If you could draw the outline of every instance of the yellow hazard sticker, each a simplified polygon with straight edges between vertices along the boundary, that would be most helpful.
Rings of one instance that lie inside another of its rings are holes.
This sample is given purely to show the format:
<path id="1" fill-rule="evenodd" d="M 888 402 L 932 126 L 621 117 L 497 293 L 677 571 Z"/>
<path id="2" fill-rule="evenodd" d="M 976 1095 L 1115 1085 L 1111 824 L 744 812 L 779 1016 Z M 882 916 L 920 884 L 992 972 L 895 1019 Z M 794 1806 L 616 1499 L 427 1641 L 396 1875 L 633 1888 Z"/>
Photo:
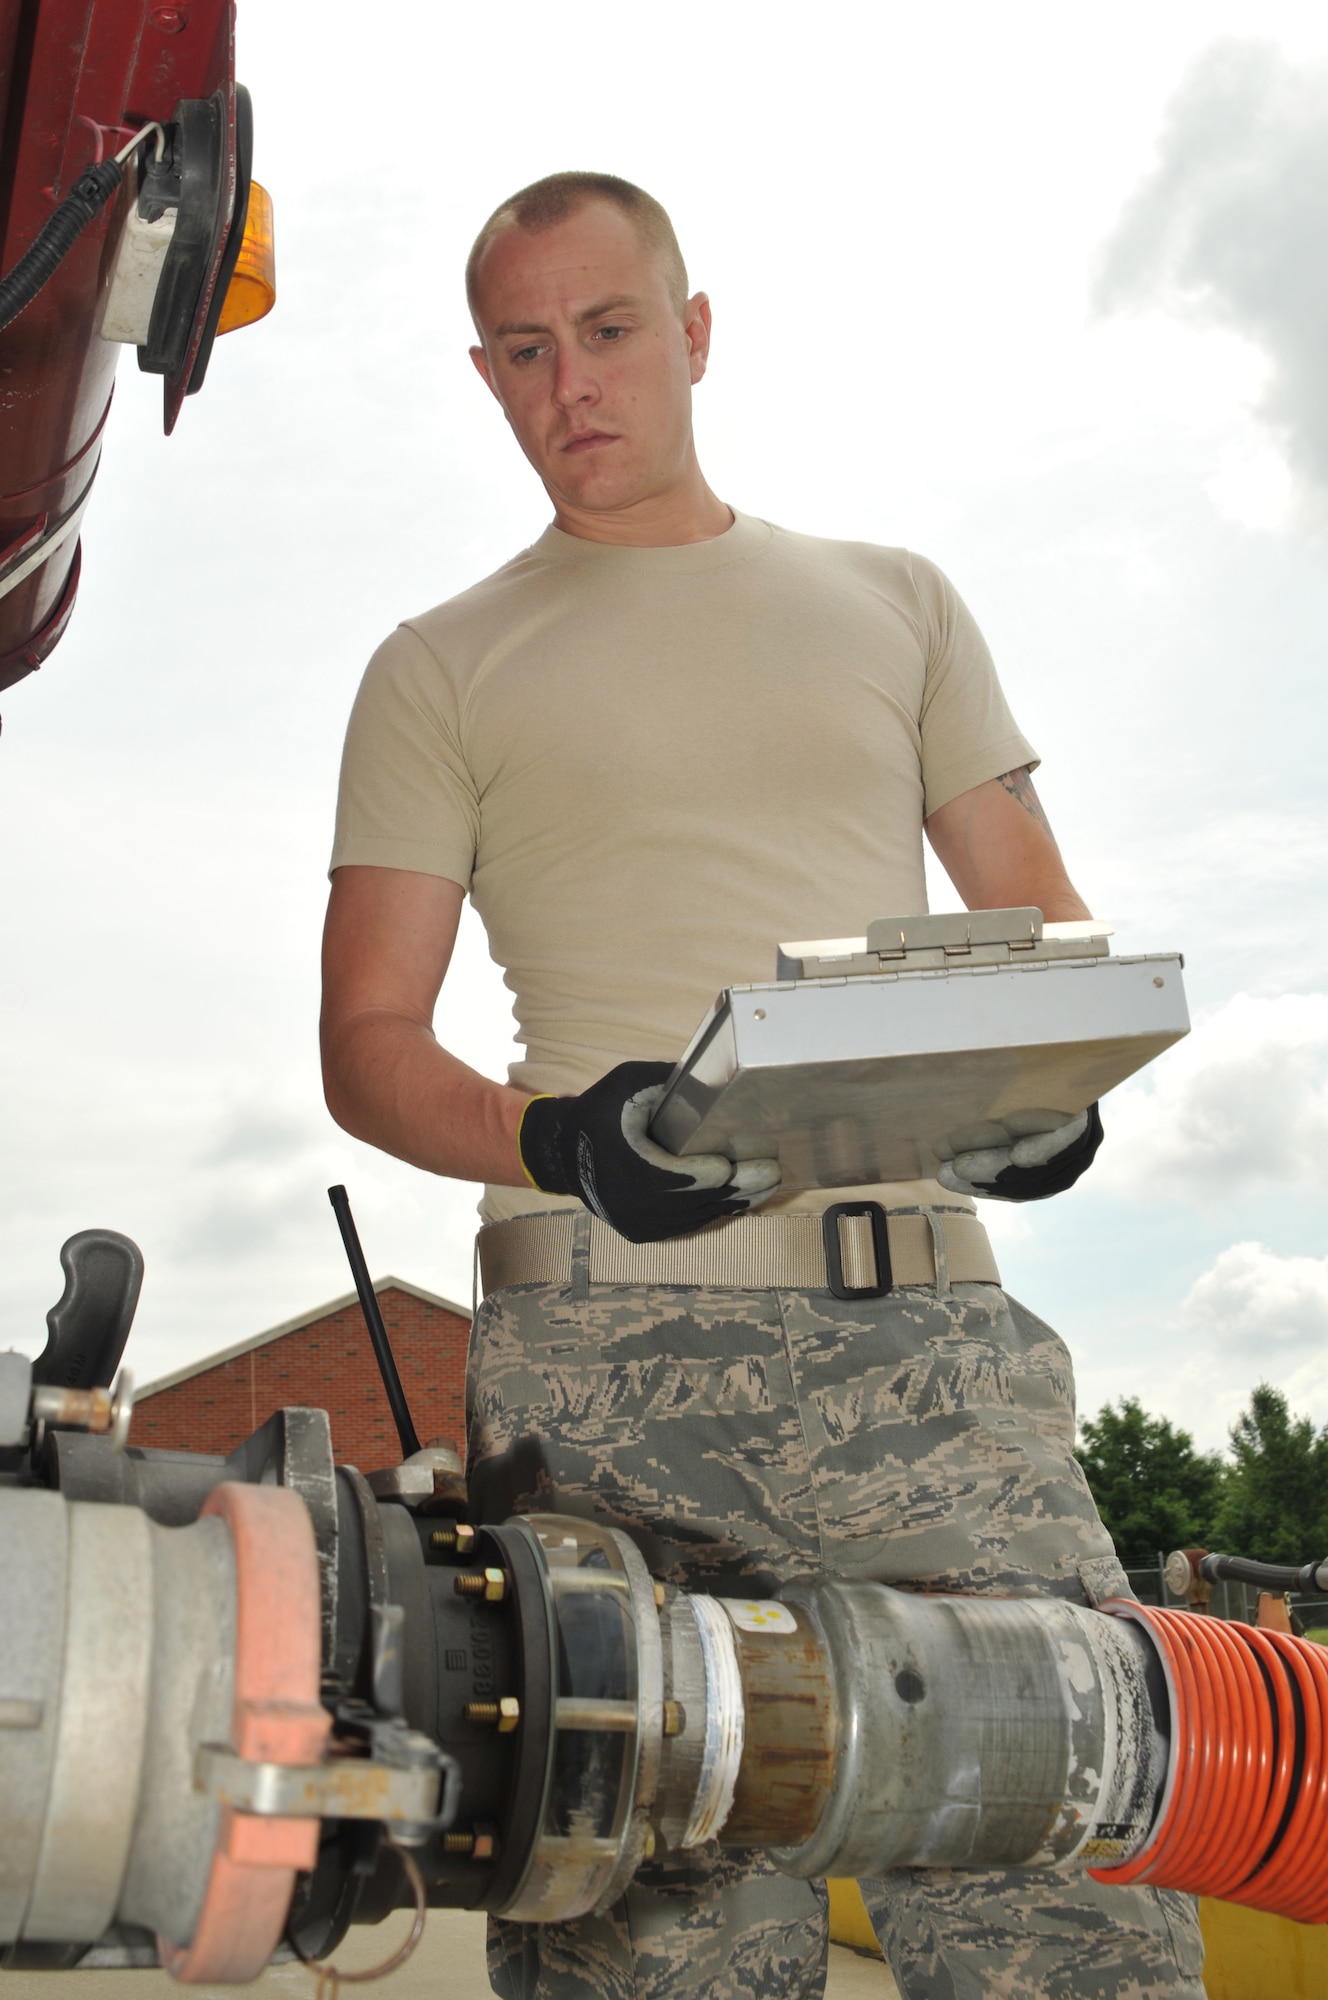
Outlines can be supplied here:
<path id="1" fill-rule="evenodd" d="M 788 1608 L 776 1601 L 738 1600 L 720 1600 L 733 1623 L 742 1632 L 795 1634 L 798 1629 L 796 1618 Z"/>

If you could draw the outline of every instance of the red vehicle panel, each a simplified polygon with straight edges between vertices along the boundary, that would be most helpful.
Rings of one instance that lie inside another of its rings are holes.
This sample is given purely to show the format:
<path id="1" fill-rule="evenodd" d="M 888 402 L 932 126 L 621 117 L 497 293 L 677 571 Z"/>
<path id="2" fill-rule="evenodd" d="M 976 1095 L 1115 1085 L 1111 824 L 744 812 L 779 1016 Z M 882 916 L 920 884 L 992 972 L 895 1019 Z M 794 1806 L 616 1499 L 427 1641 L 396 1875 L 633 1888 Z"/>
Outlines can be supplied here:
<path id="1" fill-rule="evenodd" d="M 148 0 L 0 0 L 0 274 L 9 274 L 89 163 L 114 153 L 151 120 L 168 125 L 179 101 L 223 95 L 227 125 L 227 192 L 235 204 L 234 0 L 186 0 L 171 6 Z M 132 171 L 101 213 L 88 225 L 40 292 L 0 334 L 0 593 L 0 689 L 34 670 L 57 644 L 72 611 L 79 570 L 78 517 L 95 474 L 121 346 L 101 338 L 97 330 L 111 259 L 136 182 Z M 221 258 L 219 249 L 200 300 L 189 357 L 178 379 L 166 382 L 166 429 L 172 428 L 198 353 Z M 64 526 L 66 531 L 47 558 L 5 592 L 5 581 Z"/>

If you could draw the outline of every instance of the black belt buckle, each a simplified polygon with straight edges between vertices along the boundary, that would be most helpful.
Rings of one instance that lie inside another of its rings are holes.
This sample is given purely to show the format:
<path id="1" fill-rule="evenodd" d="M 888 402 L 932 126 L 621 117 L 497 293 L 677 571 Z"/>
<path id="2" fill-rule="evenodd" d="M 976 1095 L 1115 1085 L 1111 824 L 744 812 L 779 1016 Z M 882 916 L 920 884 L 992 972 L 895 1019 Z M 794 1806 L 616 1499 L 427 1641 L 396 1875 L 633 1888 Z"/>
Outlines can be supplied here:
<path id="1" fill-rule="evenodd" d="M 841 1299 L 876 1298 L 884 1296 L 893 1288 L 893 1278 L 886 1211 L 878 1201 L 866 1200 L 833 1204 L 823 1212 L 822 1224 L 828 1288 L 833 1295 Z M 839 1219 L 859 1216 L 869 1216 L 876 1266 L 876 1285 L 850 1286 L 844 1283 L 839 1228 Z"/>

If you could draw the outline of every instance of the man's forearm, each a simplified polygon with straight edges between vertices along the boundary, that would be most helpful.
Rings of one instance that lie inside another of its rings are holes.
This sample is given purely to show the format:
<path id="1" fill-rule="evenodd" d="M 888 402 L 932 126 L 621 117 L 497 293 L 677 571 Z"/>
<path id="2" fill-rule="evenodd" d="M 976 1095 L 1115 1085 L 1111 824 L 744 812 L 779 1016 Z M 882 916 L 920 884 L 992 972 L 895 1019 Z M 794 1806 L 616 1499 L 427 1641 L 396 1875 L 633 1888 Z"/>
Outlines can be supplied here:
<path id="1" fill-rule="evenodd" d="M 324 1087 L 328 1106 L 337 1123 L 354 1136 L 416 1166 L 443 1176 L 515 1186 L 528 1185 L 517 1148 L 517 1131 L 529 1093 L 486 1079 L 441 1047 L 426 1026 L 389 1012 L 368 1011 L 343 1024 L 334 1035 L 325 1035 L 323 1050 Z"/>
<path id="2" fill-rule="evenodd" d="M 949 802 L 926 820 L 926 831 L 941 862 L 969 908 L 1038 906 L 1047 922 L 1087 918 L 1092 914 L 1070 881 L 1053 834 L 1026 767 L 983 783 Z"/>

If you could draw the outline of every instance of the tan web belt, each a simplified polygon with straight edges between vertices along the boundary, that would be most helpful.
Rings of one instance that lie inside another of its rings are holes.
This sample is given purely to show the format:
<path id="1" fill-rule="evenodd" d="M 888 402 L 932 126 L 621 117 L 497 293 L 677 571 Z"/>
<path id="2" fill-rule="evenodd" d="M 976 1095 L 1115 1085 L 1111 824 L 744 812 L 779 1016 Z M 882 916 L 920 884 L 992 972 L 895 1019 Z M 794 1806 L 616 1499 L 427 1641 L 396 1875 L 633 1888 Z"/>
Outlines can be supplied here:
<path id="1" fill-rule="evenodd" d="M 569 1285 L 580 1262 L 582 1283 L 622 1287 L 652 1285 L 831 1291 L 844 1298 L 882 1296 L 892 1288 L 974 1282 L 1000 1284 L 999 1274 L 984 1226 L 968 1211 L 930 1208 L 887 1211 L 875 1202 L 836 1203 L 822 1214 L 751 1214 L 716 1223 L 688 1237 L 660 1243 L 632 1244 L 593 1215 L 575 1211 L 547 1212 L 484 1226 L 477 1237 L 482 1294 L 517 1285 Z"/>

